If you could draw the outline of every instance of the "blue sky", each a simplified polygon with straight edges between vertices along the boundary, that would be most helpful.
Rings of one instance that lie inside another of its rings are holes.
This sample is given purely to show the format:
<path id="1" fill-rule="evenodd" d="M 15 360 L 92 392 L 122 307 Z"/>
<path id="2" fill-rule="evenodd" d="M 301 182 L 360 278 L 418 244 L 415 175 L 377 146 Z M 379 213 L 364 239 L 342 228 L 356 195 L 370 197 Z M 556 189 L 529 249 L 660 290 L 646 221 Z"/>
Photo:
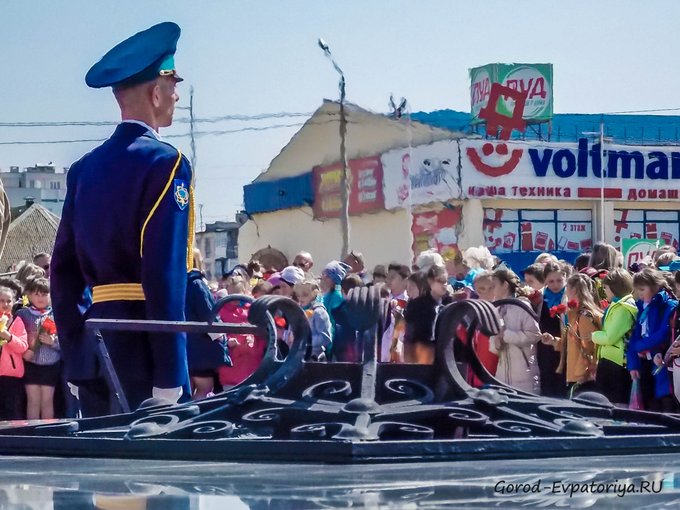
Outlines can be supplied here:
<path id="1" fill-rule="evenodd" d="M 678 53 L 677 21 L 680 17 L 680 2 L 648 0 L 644 2 L 600 1 L 409 1 L 276 1 L 242 2 L 222 0 L 181 1 L 143 0 L 68 0 L 26 0 L 2 3 L 0 10 L 0 45 L 3 79 L 0 85 L 0 122 L 77 121 L 118 121 L 117 108 L 110 91 L 88 89 L 83 82 L 85 73 L 110 47 L 130 35 L 160 21 L 175 20 L 183 29 L 176 61 L 183 78 L 180 106 L 188 106 L 189 86 L 195 87 L 195 113 L 200 118 L 280 112 L 312 112 L 325 97 L 337 98 L 337 76 L 315 42 L 322 35 L 346 73 L 348 100 L 378 112 L 386 112 L 390 93 L 408 98 L 413 111 L 449 108 L 469 110 L 468 68 L 492 62 L 550 62 L 554 64 L 555 111 L 592 113 L 627 110 L 679 107 L 680 70 L 672 56 Z M 204 220 L 231 219 L 242 203 L 242 187 L 265 168 L 298 128 L 281 128 L 230 134 L 200 136 L 197 141 L 197 202 L 204 204 Z M 0 168 L 50 162 L 66 167 L 97 144 L 89 142 L 42 145 L 0 145 Z M 113 127 L 0 128 L 0 142 L 13 141 L 95 139 L 108 137 Z M 197 130 L 222 131 L 245 127 L 295 123 L 303 119 L 268 119 L 256 122 L 226 122 L 197 125 Z M 188 132 L 187 124 L 178 123 L 161 134 L 182 134 Z M 173 138 L 171 142 L 189 154 L 189 137 Z M 186 117 L 186 111 L 178 111 L 176 117 Z"/>

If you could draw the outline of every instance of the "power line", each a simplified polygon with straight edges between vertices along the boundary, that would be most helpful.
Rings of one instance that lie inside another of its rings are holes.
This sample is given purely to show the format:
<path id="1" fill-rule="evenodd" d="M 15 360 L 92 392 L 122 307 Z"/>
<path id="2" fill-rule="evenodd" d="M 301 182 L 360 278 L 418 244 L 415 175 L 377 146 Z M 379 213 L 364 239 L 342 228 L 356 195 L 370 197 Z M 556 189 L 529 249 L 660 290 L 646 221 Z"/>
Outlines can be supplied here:
<path id="1" fill-rule="evenodd" d="M 593 115 L 608 115 L 625 114 L 648 113 L 663 112 L 676 111 L 680 111 L 680 106 L 675 108 L 650 109 L 642 110 L 631 110 L 627 111 L 607 112 L 592 114 Z"/>
<path id="2" fill-rule="evenodd" d="M 253 127 L 246 127 L 229 130 L 197 131 L 193 132 L 195 137 L 203 136 L 232 134 L 246 132 L 256 132 L 274 129 L 300 127 L 305 123 L 291 123 L 289 124 L 277 124 L 265 126 Z M 101 143 L 109 138 L 99 138 L 95 139 L 78 139 L 29 141 L 0 141 L 0 145 L 44 145 L 55 144 L 78 143 Z M 163 135 L 164 139 L 190 137 L 192 133 L 185 133 L 181 134 L 175 134 Z M 312 122 L 312 124 L 320 124 L 334 122 L 334 120 Z"/>
<path id="3" fill-rule="evenodd" d="M 304 117 L 310 117 L 314 112 L 279 112 L 275 113 L 263 113 L 252 115 L 245 115 L 237 114 L 193 119 L 193 123 L 216 123 L 230 121 L 254 121 L 272 119 Z M 96 127 L 113 126 L 118 125 L 121 121 L 32 121 L 30 122 L 0 122 L 0 127 L 24 128 L 39 127 Z M 173 123 L 179 123 L 192 124 L 191 117 L 174 118 Z"/>

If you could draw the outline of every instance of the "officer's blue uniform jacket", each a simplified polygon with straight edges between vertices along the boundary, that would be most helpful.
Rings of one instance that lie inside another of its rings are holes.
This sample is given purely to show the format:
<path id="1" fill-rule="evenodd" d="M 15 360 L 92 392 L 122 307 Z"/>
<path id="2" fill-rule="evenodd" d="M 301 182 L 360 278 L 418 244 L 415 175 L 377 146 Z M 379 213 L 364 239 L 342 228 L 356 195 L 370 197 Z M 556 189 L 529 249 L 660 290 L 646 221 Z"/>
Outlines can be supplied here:
<path id="1" fill-rule="evenodd" d="M 192 266 L 193 200 L 191 187 L 192 177 L 189 163 L 176 148 L 155 138 L 152 132 L 142 125 L 124 122 L 117 127 L 111 138 L 72 165 L 67 175 L 67 193 L 53 254 L 51 272 L 53 308 L 64 356 L 67 379 L 75 382 L 92 380 L 102 376 L 94 337 L 83 330 L 86 318 L 114 318 L 184 320 L 187 273 Z M 103 332 L 103 337 L 132 409 L 151 394 L 152 387 L 168 388 L 188 385 L 186 334 L 157 334 L 114 332 Z M 93 289 L 93 303 L 84 316 L 78 306 L 87 287 Z"/>

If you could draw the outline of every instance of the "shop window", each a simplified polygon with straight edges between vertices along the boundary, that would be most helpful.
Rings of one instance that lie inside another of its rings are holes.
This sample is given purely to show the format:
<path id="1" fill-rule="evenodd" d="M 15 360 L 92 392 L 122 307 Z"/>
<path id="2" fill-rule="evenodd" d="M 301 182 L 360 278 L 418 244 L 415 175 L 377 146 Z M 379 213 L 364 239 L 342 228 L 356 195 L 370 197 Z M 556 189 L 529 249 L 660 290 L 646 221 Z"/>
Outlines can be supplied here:
<path id="1" fill-rule="evenodd" d="M 662 239 L 666 245 L 671 245 L 678 249 L 680 242 L 680 220 L 678 211 L 633 210 L 615 209 L 615 243 L 620 248 L 623 239 L 645 238 L 650 239 Z"/>
<path id="2" fill-rule="evenodd" d="M 485 209 L 484 221 L 483 225 L 486 245 L 494 253 L 504 253 L 538 251 L 553 251 L 558 250 L 574 252 L 578 252 L 590 250 L 592 246 L 592 210 L 521 210 L 499 209 Z"/>

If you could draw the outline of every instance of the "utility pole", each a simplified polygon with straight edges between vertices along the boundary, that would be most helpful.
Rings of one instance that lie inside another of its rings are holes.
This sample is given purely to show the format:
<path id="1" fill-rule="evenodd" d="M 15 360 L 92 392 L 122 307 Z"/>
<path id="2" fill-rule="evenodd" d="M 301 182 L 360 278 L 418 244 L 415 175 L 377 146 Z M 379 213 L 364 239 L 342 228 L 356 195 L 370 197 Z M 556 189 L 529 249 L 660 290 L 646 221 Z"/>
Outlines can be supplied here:
<path id="1" fill-rule="evenodd" d="M 199 204 L 199 220 L 200 224 L 199 231 L 202 232 L 204 231 L 203 212 L 204 204 Z"/>
<path id="2" fill-rule="evenodd" d="M 349 212 L 349 181 L 347 173 L 346 146 L 346 142 L 347 122 L 345 108 L 345 77 L 343 72 L 332 56 L 328 45 L 320 37 L 318 43 L 319 47 L 323 50 L 325 55 L 331 62 L 335 70 L 340 76 L 339 86 L 340 96 L 340 124 L 339 128 L 340 142 L 340 159 L 341 165 L 340 186 L 342 207 L 340 213 L 340 222 L 342 233 L 342 239 L 341 260 L 344 260 L 349 253 L 350 239 Z"/>
<path id="3" fill-rule="evenodd" d="M 605 214 L 605 191 L 604 176 L 605 172 L 604 147 L 604 122 L 603 117 L 601 117 L 599 138 L 600 146 L 600 159 L 601 163 L 600 180 L 601 191 L 600 210 L 600 241 L 605 243 L 605 222 L 604 218 Z"/>
<path id="4" fill-rule="evenodd" d="M 600 242 L 605 242 L 605 182 L 604 177 L 607 170 L 607 166 L 605 163 L 605 154 L 604 145 L 605 141 L 604 132 L 604 119 L 601 115 L 600 128 L 598 132 L 582 132 L 582 134 L 592 137 L 594 143 L 596 136 L 599 142 L 600 168 L 600 219 L 599 223 L 600 239 L 599 237 Z M 607 141 L 611 142 L 611 139 Z"/>
<path id="5" fill-rule="evenodd" d="M 195 121 L 193 105 L 194 89 L 193 85 L 190 88 L 190 102 L 189 106 L 190 128 L 190 136 L 191 158 L 191 166 L 195 174 L 196 168 L 196 156 L 195 133 Z M 195 184 L 195 178 L 194 180 L 194 186 Z"/>

